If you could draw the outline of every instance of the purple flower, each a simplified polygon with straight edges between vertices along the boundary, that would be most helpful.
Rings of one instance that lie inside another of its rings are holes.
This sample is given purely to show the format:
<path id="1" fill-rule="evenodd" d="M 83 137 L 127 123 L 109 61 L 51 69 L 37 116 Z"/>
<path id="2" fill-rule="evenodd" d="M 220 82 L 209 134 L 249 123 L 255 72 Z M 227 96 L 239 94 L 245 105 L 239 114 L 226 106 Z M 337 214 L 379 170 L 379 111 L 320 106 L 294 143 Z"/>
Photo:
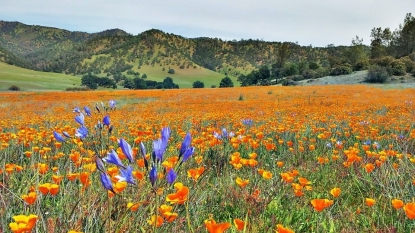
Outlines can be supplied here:
<path id="1" fill-rule="evenodd" d="M 154 165 L 150 171 L 149 175 L 150 181 L 151 182 L 152 186 L 154 186 L 157 179 L 157 171 L 155 166 Z"/>
<path id="2" fill-rule="evenodd" d="M 166 179 L 167 181 L 170 185 L 173 184 L 177 177 L 177 175 L 174 170 L 173 168 L 171 169 L 167 172 Z"/>
<path id="3" fill-rule="evenodd" d="M 79 107 L 75 107 L 77 108 L 74 108 L 73 112 L 80 113 L 82 112 L 80 111 Z"/>
<path id="4" fill-rule="evenodd" d="M 168 141 L 170 137 L 171 131 L 169 127 L 166 127 L 162 129 L 161 133 L 161 137 L 163 141 L 168 142 Z"/>
<path id="5" fill-rule="evenodd" d="M 105 173 L 105 166 L 102 161 L 99 157 L 95 157 L 95 163 L 98 170 L 104 173 Z"/>
<path id="6" fill-rule="evenodd" d="M 195 149 L 195 147 L 188 147 L 183 155 L 183 159 L 182 162 L 184 162 L 190 158 L 194 153 Z"/>
<path id="7" fill-rule="evenodd" d="M 115 191 L 113 190 L 113 186 L 111 181 L 107 174 L 101 172 L 100 176 L 102 185 L 104 186 L 104 188 L 114 193 L 115 195 Z"/>
<path id="8" fill-rule="evenodd" d="M 83 126 L 84 124 L 84 119 L 85 117 L 83 113 L 78 113 L 80 114 L 76 116 L 75 119 L 76 122 Z"/>
<path id="9" fill-rule="evenodd" d="M 253 124 L 253 120 L 251 119 L 245 119 L 241 120 L 242 124 L 246 126 L 251 127 Z"/>
<path id="10" fill-rule="evenodd" d="M 60 134 L 55 131 L 54 130 L 53 134 L 55 138 L 58 142 L 65 142 L 65 138 Z"/>
<path id="11" fill-rule="evenodd" d="M 114 100 L 110 100 L 109 103 L 110 108 L 112 109 L 116 108 L 116 101 Z"/>
<path id="12" fill-rule="evenodd" d="M 80 128 L 76 129 L 76 131 L 75 136 L 76 136 L 82 139 L 86 138 L 88 135 L 88 131 L 86 127 L 82 126 Z"/>
<path id="13" fill-rule="evenodd" d="M 126 156 L 130 163 L 133 161 L 133 152 L 131 147 L 122 137 L 119 141 L 119 145 L 121 148 L 124 155 Z"/>
<path id="14" fill-rule="evenodd" d="M 126 182 L 134 185 L 136 184 L 132 174 L 132 167 L 129 165 L 126 169 L 120 170 L 121 174 L 114 177 L 118 178 L 118 182 L 121 182 L 126 181 Z"/>
<path id="15" fill-rule="evenodd" d="M 107 154 L 107 157 L 103 158 L 103 161 L 122 167 L 122 168 L 126 168 L 122 163 L 119 157 L 118 158 L 118 154 L 112 149 L 110 153 Z"/>
<path id="16" fill-rule="evenodd" d="M 148 170 L 148 162 L 146 158 L 146 149 L 144 144 L 142 143 L 144 142 L 140 142 L 140 153 L 141 153 L 144 160 L 144 163 L 147 170 Z"/>
<path id="17" fill-rule="evenodd" d="M 190 145 L 191 144 L 191 140 L 192 140 L 190 132 L 188 132 L 185 137 L 183 141 L 182 142 L 179 155 L 179 159 L 182 156 Z"/>
<path id="18" fill-rule="evenodd" d="M 155 158 L 161 161 L 163 160 L 163 156 L 167 145 L 162 139 L 158 139 L 153 141 L 153 151 Z"/>
<path id="19" fill-rule="evenodd" d="M 110 118 L 107 114 L 103 119 L 102 123 L 108 127 L 109 127 L 110 123 Z"/>
<path id="20" fill-rule="evenodd" d="M 63 134 L 63 135 L 68 138 L 71 138 L 71 136 L 65 131 L 61 133 Z"/>
<path id="21" fill-rule="evenodd" d="M 85 105 L 84 110 L 86 115 L 91 117 L 92 116 L 91 113 L 90 108 L 86 106 Z"/>

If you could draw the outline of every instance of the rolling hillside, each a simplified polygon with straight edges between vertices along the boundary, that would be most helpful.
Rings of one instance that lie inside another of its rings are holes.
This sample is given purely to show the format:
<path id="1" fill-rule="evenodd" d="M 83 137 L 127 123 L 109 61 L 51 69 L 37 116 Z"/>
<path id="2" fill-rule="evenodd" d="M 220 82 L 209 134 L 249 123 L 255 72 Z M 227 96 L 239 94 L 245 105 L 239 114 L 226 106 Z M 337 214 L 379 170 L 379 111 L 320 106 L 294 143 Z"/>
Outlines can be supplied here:
<path id="1" fill-rule="evenodd" d="M 334 52 L 340 53 L 347 48 L 343 47 L 325 48 L 315 48 L 311 46 L 302 46 L 289 42 L 269 42 L 251 39 L 236 41 L 226 41 L 216 38 L 188 38 L 154 29 L 146 31 L 137 35 L 131 35 L 119 29 L 113 29 L 97 33 L 73 32 L 56 28 L 26 25 L 18 22 L 12 22 L 0 21 L 0 47 L 7 51 L 9 55 L 20 59 L 10 62 L 11 59 L 3 61 L 33 70 L 68 74 L 81 76 L 90 73 L 103 77 L 107 77 L 119 80 L 118 77 L 134 79 L 137 73 L 146 74 L 148 80 L 158 81 L 168 77 L 173 78 L 180 87 L 191 87 L 192 82 L 198 80 L 203 81 L 207 87 L 219 84 L 220 79 L 226 76 L 230 77 L 237 86 L 236 78 L 243 74 L 247 74 L 263 65 L 279 67 L 286 62 L 298 62 L 302 63 L 315 62 L 323 66 L 328 66 L 330 54 Z M 166 72 L 170 69 L 175 69 L 175 74 L 171 75 Z"/>
<path id="2" fill-rule="evenodd" d="M 81 83 L 81 78 L 79 77 L 62 74 L 42 72 L 40 71 L 35 71 L 26 69 L 0 62 L 0 91 L 8 90 L 9 86 L 15 85 L 21 88 L 21 90 L 27 91 L 48 90 L 64 90 L 71 87 L 78 87 Z"/>

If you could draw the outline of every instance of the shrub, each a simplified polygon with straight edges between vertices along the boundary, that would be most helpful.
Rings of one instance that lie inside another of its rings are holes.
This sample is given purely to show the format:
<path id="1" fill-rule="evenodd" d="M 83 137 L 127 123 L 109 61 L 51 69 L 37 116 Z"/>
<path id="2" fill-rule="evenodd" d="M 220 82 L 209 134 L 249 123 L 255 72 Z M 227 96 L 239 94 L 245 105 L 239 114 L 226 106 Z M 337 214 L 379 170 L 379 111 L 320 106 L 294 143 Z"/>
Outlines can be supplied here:
<path id="1" fill-rule="evenodd" d="M 20 87 L 16 86 L 17 85 L 13 85 L 9 87 L 9 90 L 12 91 L 20 91 Z"/>
<path id="2" fill-rule="evenodd" d="M 389 56 L 387 56 L 378 58 L 372 60 L 372 64 L 385 67 L 389 66 L 395 59 L 393 57 Z"/>
<path id="3" fill-rule="evenodd" d="M 64 89 L 67 91 L 75 91 L 73 92 L 78 91 L 87 91 L 91 90 L 90 88 L 86 87 L 72 87 Z"/>
<path id="4" fill-rule="evenodd" d="M 316 75 L 316 71 L 315 71 L 311 69 L 306 69 L 308 70 L 304 70 L 302 74 L 302 75 L 304 78 L 305 79 L 314 79 Z"/>
<path id="5" fill-rule="evenodd" d="M 337 65 L 333 68 L 330 74 L 332 76 L 344 75 L 351 74 L 352 72 L 352 66 L 350 64 L 346 63 L 345 64 Z"/>
<path id="6" fill-rule="evenodd" d="M 175 70 L 173 69 L 169 69 L 168 72 L 170 74 L 174 74 L 175 72 Z"/>
<path id="7" fill-rule="evenodd" d="M 359 61 L 354 65 L 353 70 L 358 71 L 366 69 L 369 65 L 369 61 L 366 59 L 364 59 Z"/>
<path id="8" fill-rule="evenodd" d="M 299 81 L 304 80 L 304 76 L 302 75 L 294 75 L 288 78 L 292 79 L 294 81 Z"/>
<path id="9" fill-rule="evenodd" d="M 395 75 L 405 75 L 406 73 L 406 67 L 404 62 L 399 60 L 395 60 L 390 64 L 391 72 L 390 74 Z"/>
<path id="10" fill-rule="evenodd" d="M 415 62 L 411 60 L 412 59 L 408 56 L 404 57 L 403 57 L 398 60 L 402 62 L 403 62 L 406 68 L 406 72 L 409 73 L 414 72 L 415 70 Z"/>
<path id="11" fill-rule="evenodd" d="M 390 75 L 386 69 L 385 67 L 375 65 L 371 67 L 370 66 L 367 76 L 365 77 L 365 81 L 367 82 L 374 83 L 384 83 L 390 76 Z"/>
<path id="12" fill-rule="evenodd" d="M 204 83 L 200 81 L 195 81 L 193 84 L 193 88 L 204 88 Z"/>

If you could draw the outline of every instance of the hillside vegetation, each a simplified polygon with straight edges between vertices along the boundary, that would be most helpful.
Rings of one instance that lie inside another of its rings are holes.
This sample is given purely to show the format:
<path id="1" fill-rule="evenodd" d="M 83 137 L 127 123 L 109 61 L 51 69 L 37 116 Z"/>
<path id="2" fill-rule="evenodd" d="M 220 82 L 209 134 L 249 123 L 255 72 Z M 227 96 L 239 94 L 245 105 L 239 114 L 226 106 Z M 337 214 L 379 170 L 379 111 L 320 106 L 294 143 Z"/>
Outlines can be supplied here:
<path id="1" fill-rule="evenodd" d="M 79 87 L 81 83 L 81 78 L 79 77 L 56 73 L 35 71 L 22 68 L 0 62 L 0 91 L 8 90 L 13 84 L 23 90 L 35 91 L 40 90 L 64 90 L 67 88 Z"/>
<path id="2" fill-rule="evenodd" d="M 227 77 L 243 86 L 258 85 L 268 85 L 278 83 L 289 85 L 296 81 L 319 78 L 329 75 L 333 76 L 350 74 L 354 71 L 366 70 L 374 66 L 385 67 L 372 69 L 386 70 L 389 75 L 402 75 L 415 72 L 415 19 L 409 12 L 400 27 L 393 32 L 388 28 L 372 28 L 371 46 L 363 45 L 363 40 L 356 35 L 349 46 L 340 46 L 328 45 L 323 48 L 299 45 L 291 42 L 268 42 L 256 39 L 247 39 L 227 41 L 217 38 L 188 38 L 154 29 L 133 36 L 117 28 L 97 33 L 73 32 L 61 29 L 47 27 L 26 25 L 21 23 L 0 21 L 0 61 L 34 70 L 83 76 L 92 75 L 102 78 L 107 78 L 117 85 L 129 88 L 146 89 L 145 85 L 131 85 L 131 83 L 144 83 L 148 80 L 160 82 L 168 77 L 181 87 L 191 87 L 195 81 L 203 81 L 207 87 L 217 86 L 222 79 Z M 388 77 L 384 75 L 382 81 Z"/>

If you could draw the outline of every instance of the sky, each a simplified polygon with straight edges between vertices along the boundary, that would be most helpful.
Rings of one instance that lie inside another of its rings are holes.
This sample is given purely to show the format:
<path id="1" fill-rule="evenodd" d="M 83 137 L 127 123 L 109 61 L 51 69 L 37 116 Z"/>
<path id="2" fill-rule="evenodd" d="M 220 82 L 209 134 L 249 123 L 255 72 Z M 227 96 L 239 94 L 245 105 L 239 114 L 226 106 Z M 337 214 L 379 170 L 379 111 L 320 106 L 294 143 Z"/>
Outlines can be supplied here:
<path id="1" fill-rule="evenodd" d="M 363 39 L 363 44 L 370 44 L 370 34 L 372 27 L 390 28 L 392 32 L 402 24 L 407 13 L 415 14 L 415 0 L 243 0 L 106 0 L 1 0 L 0 13 L 0 20 L 9 21 L 17 21 L 30 25 L 37 25 L 53 27 L 74 31 L 80 31 L 92 33 L 117 28 L 134 35 L 150 29 L 156 29 L 190 38 L 202 37 L 219 38 L 223 40 L 259 39 L 264 41 L 293 42 L 305 46 L 324 47 L 330 44 L 339 45 L 350 45 L 353 38 L 357 36 Z"/>

